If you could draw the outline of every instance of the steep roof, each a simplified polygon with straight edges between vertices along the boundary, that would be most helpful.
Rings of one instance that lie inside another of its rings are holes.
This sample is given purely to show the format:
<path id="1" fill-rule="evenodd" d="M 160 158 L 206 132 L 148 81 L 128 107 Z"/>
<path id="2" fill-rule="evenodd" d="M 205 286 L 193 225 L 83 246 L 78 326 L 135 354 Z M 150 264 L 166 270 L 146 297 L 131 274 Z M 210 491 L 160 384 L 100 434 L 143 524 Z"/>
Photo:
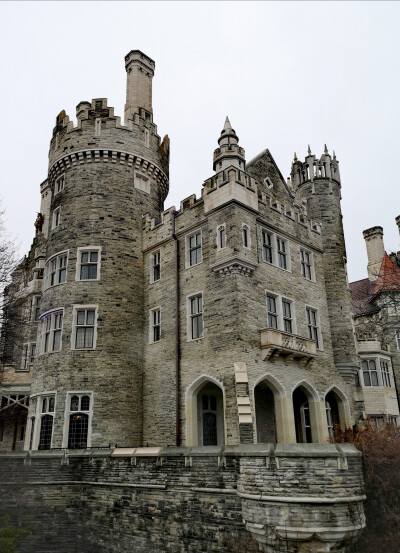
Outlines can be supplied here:
<path id="1" fill-rule="evenodd" d="M 400 290 L 400 270 L 394 262 L 390 258 L 385 251 L 380 269 L 376 283 L 375 282 L 374 295 L 380 292 L 387 291 Z"/>
<path id="2" fill-rule="evenodd" d="M 354 314 L 357 316 L 358 315 L 366 314 L 374 312 L 376 309 L 370 304 L 370 300 L 374 294 L 374 289 L 375 283 L 371 282 L 366 278 L 361 280 L 353 282 L 349 284 L 352 300 Z"/>
<path id="3" fill-rule="evenodd" d="M 376 282 L 371 282 L 368 278 L 353 282 L 349 284 L 352 300 L 354 315 L 365 315 L 375 312 L 377 308 L 373 305 L 372 300 L 378 294 L 387 291 L 400 291 L 400 270 L 385 252 Z"/>

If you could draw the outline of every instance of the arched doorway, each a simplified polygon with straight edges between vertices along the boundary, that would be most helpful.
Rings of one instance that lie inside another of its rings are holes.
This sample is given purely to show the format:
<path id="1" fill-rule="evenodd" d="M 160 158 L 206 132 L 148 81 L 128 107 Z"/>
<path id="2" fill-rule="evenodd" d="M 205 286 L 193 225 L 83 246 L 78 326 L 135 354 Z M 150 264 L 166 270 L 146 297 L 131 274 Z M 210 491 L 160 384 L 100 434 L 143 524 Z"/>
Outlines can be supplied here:
<path id="1" fill-rule="evenodd" d="M 208 381 L 201 387 L 197 393 L 197 443 L 204 446 L 215 445 L 224 445 L 224 425 L 223 402 L 223 397 L 222 390 L 215 383 Z"/>
<path id="2" fill-rule="evenodd" d="M 304 387 L 300 386 L 293 393 L 293 406 L 295 423 L 296 437 L 296 443 L 310 443 L 313 441 L 310 412 L 309 399 L 309 394 Z"/>
<path id="3" fill-rule="evenodd" d="M 342 423 L 340 413 L 341 408 L 343 404 L 342 399 L 338 396 L 339 395 L 332 390 L 325 396 L 325 403 L 328 429 L 329 437 L 331 441 L 335 441 L 336 436 L 335 435 L 340 427 Z"/>
<path id="4" fill-rule="evenodd" d="M 268 383 L 264 380 L 255 387 L 254 394 L 256 419 L 257 435 L 257 443 L 276 443 L 277 439 L 276 434 L 276 420 L 275 401 L 274 394 Z"/>

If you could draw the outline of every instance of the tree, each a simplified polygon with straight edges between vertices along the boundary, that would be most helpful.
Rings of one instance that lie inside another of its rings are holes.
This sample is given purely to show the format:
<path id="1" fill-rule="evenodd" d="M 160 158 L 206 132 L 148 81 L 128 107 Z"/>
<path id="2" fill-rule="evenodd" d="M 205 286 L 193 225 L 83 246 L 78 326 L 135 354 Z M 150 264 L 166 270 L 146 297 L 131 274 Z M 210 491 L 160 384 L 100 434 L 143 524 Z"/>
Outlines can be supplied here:
<path id="1" fill-rule="evenodd" d="M 0 553 L 16 553 L 15 549 L 22 537 L 32 532 L 32 527 L 20 528 L 16 528 L 8 524 L 9 520 L 9 516 L 4 516 L 0 518 Z"/>

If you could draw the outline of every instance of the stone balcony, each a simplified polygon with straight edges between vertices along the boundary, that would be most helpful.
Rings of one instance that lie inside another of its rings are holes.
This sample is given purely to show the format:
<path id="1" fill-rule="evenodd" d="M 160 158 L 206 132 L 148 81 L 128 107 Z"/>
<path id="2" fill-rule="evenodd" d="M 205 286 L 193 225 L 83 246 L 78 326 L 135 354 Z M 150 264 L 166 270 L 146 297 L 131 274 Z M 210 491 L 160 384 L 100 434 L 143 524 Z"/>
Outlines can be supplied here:
<path id="1" fill-rule="evenodd" d="M 266 359 L 273 362 L 280 356 L 285 357 L 285 364 L 296 358 L 302 366 L 307 366 L 316 356 L 316 343 L 312 340 L 282 331 L 270 328 L 261 329 L 261 338 L 262 360 Z"/>

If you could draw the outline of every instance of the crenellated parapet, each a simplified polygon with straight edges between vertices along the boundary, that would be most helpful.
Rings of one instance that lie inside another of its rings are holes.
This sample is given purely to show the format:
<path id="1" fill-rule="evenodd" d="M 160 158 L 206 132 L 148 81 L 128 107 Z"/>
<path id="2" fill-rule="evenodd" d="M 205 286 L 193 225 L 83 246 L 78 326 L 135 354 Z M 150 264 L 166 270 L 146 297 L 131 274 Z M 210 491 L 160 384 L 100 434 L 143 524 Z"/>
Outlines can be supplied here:
<path id="1" fill-rule="evenodd" d="M 295 190 L 303 184 L 307 182 L 313 182 L 319 179 L 326 179 L 332 182 L 333 181 L 340 185 L 340 179 L 339 164 L 334 151 L 333 153 L 333 157 L 331 157 L 325 144 L 324 152 L 319 159 L 311 153 L 311 148 L 308 146 L 308 153 L 303 163 L 298 159 L 295 153 L 293 163 L 292 161 L 291 178 L 292 185 Z"/>

